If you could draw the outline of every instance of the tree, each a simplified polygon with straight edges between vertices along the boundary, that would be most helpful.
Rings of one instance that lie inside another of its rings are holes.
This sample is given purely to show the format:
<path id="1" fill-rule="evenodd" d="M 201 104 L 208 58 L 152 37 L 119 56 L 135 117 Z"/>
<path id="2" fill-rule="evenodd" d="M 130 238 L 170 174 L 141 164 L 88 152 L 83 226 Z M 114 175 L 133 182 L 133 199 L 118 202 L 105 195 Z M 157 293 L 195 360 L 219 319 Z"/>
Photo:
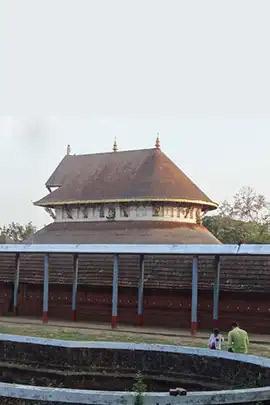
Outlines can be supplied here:
<path id="1" fill-rule="evenodd" d="M 269 228 L 268 224 L 261 224 L 254 222 L 247 222 L 234 219 L 230 217 L 222 217 L 223 216 L 219 215 L 214 216 L 205 216 L 203 223 L 209 230 L 212 233 L 223 243 L 231 244 L 250 243 L 270 243 L 270 237 Z"/>
<path id="2" fill-rule="evenodd" d="M 257 193 L 250 187 L 243 187 L 234 195 L 232 204 L 225 200 L 222 204 L 219 209 L 219 213 L 223 216 L 229 216 L 235 219 L 260 223 L 264 223 L 270 220 L 270 216 L 269 205 L 266 200 L 265 196 Z"/>
<path id="3" fill-rule="evenodd" d="M 36 227 L 30 222 L 24 225 L 20 225 L 19 223 L 12 222 L 12 223 L 6 226 L 1 227 L 0 230 L 0 235 L 3 240 L 4 238 L 6 242 L 10 241 L 15 243 L 19 243 L 22 242 L 28 238 L 36 232 Z"/>
<path id="4" fill-rule="evenodd" d="M 235 195 L 232 202 L 223 201 L 219 207 L 217 215 L 213 216 L 206 216 L 204 219 L 204 224 L 222 243 L 270 243 L 270 212 L 269 205 L 263 195 L 256 193 L 251 187 L 243 187 Z"/>

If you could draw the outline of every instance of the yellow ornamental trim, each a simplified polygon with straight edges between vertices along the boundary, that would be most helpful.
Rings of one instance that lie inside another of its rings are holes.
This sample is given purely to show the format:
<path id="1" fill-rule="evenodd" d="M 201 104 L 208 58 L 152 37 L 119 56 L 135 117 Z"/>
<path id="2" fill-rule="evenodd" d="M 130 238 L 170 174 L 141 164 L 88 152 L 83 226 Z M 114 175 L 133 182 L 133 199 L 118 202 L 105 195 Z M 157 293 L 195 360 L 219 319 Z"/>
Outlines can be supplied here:
<path id="1" fill-rule="evenodd" d="M 218 203 L 214 202 L 209 202 L 201 200 L 180 199 L 166 198 L 133 198 L 125 199 L 113 199 L 91 200 L 77 200 L 63 201 L 49 202 L 41 203 L 37 202 L 33 205 L 53 207 L 54 206 L 71 205 L 90 204 L 111 203 L 146 202 L 170 202 L 183 203 L 207 206 L 214 208 L 218 208 Z"/>

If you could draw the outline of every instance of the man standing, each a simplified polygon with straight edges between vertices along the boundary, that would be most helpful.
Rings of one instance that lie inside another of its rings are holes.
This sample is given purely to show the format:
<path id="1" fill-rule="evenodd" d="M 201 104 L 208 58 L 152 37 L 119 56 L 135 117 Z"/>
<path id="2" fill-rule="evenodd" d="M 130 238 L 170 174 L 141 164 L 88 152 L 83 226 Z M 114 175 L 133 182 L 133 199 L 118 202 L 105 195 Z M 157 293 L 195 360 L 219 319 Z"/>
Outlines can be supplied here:
<path id="1" fill-rule="evenodd" d="M 248 335 L 246 331 L 242 329 L 240 329 L 238 323 L 234 322 L 233 324 L 232 322 L 232 330 L 229 332 L 228 337 L 228 344 L 229 350 L 230 352 L 241 353 L 248 353 L 249 340 Z"/>

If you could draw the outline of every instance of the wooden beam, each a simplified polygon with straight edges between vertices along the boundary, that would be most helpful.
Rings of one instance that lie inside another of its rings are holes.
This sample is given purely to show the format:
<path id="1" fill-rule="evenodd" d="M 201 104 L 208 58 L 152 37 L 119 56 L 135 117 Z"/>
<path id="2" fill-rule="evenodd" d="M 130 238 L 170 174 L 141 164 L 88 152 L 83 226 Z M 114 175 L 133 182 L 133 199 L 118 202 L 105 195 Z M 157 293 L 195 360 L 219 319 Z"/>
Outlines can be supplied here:
<path id="1" fill-rule="evenodd" d="M 220 285 L 220 258 L 221 257 L 217 256 L 215 258 L 215 278 L 213 288 L 213 325 L 214 327 L 218 327 L 219 319 L 219 305 Z"/>
<path id="2" fill-rule="evenodd" d="M 49 256 L 50 255 L 46 254 L 44 256 L 44 270 L 43 289 L 43 313 L 42 317 L 43 323 L 48 323 L 48 304 L 49 284 Z"/>
<path id="3" fill-rule="evenodd" d="M 14 283 L 13 302 L 13 310 L 15 315 L 18 315 L 18 293 L 19 287 L 20 269 L 20 254 L 16 254 L 16 266 Z"/>
<path id="4" fill-rule="evenodd" d="M 144 322 L 143 316 L 144 308 L 144 262 L 144 255 L 140 255 L 140 273 L 138 287 L 138 305 L 137 322 L 138 326 L 142 326 Z"/>
<path id="5" fill-rule="evenodd" d="M 72 296 L 72 320 L 75 321 L 77 320 L 77 297 L 78 279 L 79 260 L 77 253 L 73 257 L 73 277 Z"/>
<path id="6" fill-rule="evenodd" d="M 112 328 L 116 328 L 117 327 L 118 315 L 118 289 L 119 269 L 119 255 L 115 253 L 114 257 L 113 268 L 113 276 L 112 295 L 112 317 L 111 324 Z"/>
<path id="7" fill-rule="evenodd" d="M 198 257 L 194 255 L 192 263 L 192 295 L 191 316 L 191 335 L 195 335 L 197 331 L 198 315 L 197 317 L 198 303 Z"/>
<path id="8" fill-rule="evenodd" d="M 198 245 L 168 244 L 164 245 L 154 244 L 137 244 L 132 244 L 4 244 L 0 245 L 0 254 L 15 253 L 39 253 L 43 254 L 48 253 L 93 254 L 113 254 L 138 255 L 143 254 L 156 255 L 171 255 L 200 256 L 214 256 L 218 255 L 223 256 L 231 256 L 238 255 L 240 250 L 244 249 L 245 245 L 241 245 L 240 249 L 238 245 L 224 245 L 220 244 L 214 245 Z M 254 254 L 255 255 L 270 255 L 270 245 L 252 245 L 254 248 L 247 251 L 246 255 Z M 243 250 L 243 255 L 245 255 Z"/>

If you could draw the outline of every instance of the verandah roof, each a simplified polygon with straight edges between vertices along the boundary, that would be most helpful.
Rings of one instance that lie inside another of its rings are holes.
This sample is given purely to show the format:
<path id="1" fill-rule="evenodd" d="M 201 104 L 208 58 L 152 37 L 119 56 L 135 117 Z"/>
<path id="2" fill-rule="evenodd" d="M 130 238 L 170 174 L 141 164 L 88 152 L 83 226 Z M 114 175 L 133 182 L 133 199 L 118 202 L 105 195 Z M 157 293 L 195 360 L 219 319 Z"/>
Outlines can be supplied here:
<path id="1" fill-rule="evenodd" d="M 246 256 L 252 255 L 256 256 L 263 255 L 270 255 L 270 244 L 266 245 L 224 245 L 220 244 L 214 245 L 158 245 L 141 244 L 139 245 L 125 244 L 2 244 L 0 247 L 0 253 L 62 253 L 85 254 L 140 254 L 156 254 L 160 255 L 165 254 L 201 256 L 219 255 L 226 256 L 233 256 L 237 255 Z"/>

